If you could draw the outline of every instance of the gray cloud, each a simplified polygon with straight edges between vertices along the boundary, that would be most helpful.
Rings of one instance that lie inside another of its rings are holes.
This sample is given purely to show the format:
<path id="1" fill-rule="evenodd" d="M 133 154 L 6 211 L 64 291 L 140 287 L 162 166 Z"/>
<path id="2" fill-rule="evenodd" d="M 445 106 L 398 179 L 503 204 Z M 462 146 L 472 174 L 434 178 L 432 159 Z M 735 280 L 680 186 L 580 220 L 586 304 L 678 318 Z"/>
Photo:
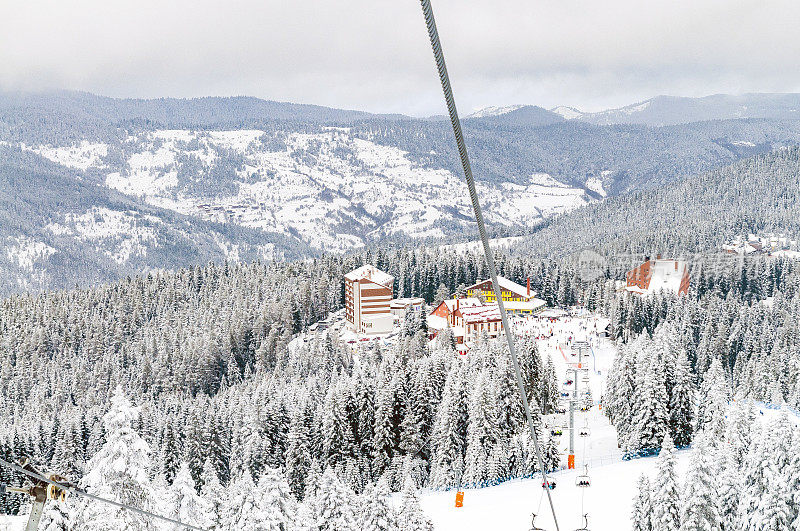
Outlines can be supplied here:
<path id="1" fill-rule="evenodd" d="M 440 113 L 444 110 L 419 5 L 416 0 L 231 0 L 201 0 L 27 1 L 7 1 L 0 24 L 0 90 L 79 89 L 112 96 L 141 97 L 227 95 L 251 95 L 269 99 L 419 115 Z M 547 106 L 568 104 L 591 110 L 630 103 L 658 94 L 699 95 L 723 92 L 800 92 L 800 37 L 796 30 L 800 4 L 795 0 L 594 1 L 584 0 L 433 0 L 457 99 L 463 112 L 485 105 L 532 103 Z"/>

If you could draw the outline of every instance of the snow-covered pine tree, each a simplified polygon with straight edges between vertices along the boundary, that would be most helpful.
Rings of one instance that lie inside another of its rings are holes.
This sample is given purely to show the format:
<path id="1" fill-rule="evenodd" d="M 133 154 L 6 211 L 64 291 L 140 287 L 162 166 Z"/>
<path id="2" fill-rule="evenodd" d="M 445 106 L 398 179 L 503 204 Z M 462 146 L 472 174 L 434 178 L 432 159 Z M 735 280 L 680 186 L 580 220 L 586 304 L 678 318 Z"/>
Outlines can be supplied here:
<path id="1" fill-rule="evenodd" d="M 227 494 L 221 484 L 218 477 L 210 457 L 205 460 L 202 475 L 202 482 L 201 495 L 206 504 L 208 511 L 210 522 L 209 527 L 216 530 L 222 528 L 223 499 L 227 498 Z"/>
<path id="2" fill-rule="evenodd" d="M 46 504 L 38 529 L 45 531 L 72 531 L 75 527 L 75 515 L 76 507 L 73 499 L 69 499 L 64 502 L 50 502 Z"/>
<path id="3" fill-rule="evenodd" d="M 680 528 L 680 499 L 677 482 L 677 476 L 673 442 L 667 433 L 662 444 L 657 460 L 657 473 L 653 487 L 652 503 L 653 507 L 653 517 L 652 521 L 653 531 L 674 531 Z"/>
<path id="4" fill-rule="evenodd" d="M 355 494 L 348 490 L 338 479 L 332 469 L 328 468 L 322 476 L 319 488 L 314 501 L 315 510 L 316 528 L 320 531 L 357 531 L 361 526 L 356 522 L 355 507 Z"/>
<path id="5" fill-rule="evenodd" d="M 466 437 L 468 418 L 468 412 L 466 403 L 465 386 L 459 360 L 451 368 L 448 374 L 440 406 L 437 412 L 431 440 L 431 444 L 433 452 L 432 459 L 430 484 L 434 487 L 454 486 L 460 484 L 463 472 L 463 458 L 466 447 Z"/>
<path id="6" fill-rule="evenodd" d="M 373 457 L 372 466 L 375 475 L 380 476 L 390 465 L 394 452 L 393 413 L 394 395 L 390 381 L 386 381 L 378 387 L 376 394 L 376 399 L 374 421 L 374 436 L 372 444 L 374 453 Z"/>
<path id="7" fill-rule="evenodd" d="M 496 390 L 486 372 L 482 371 L 473 385 L 469 403 L 469 422 L 467 430 L 467 447 L 465 459 L 465 467 L 463 483 L 469 485 L 480 485 L 487 481 L 488 475 L 489 456 L 498 438 L 496 400 Z"/>
<path id="8" fill-rule="evenodd" d="M 648 365 L 642 382 L 635 397 L 636 403 L 632 424 L 632 430 L 628 435 L 624 446 L 627 453 L 631 454 L 644 451 L 649 452 L 658 448 L 665 435 L 669 433 L 668 426 L 669 419 L 666 404 L 667 399 L 663 381 L 663 373 L 651 359 Z"/>
<path id="9" fill-rule="evenodd" d="M 171 517 L 185 523 L 204 528 L 209 527 L 213 522 L 210 503 L 197 493 L 188 464 L 184 462 L 180 466 L 171 486 L 168 491 L 168 499 L 167 503 L 170 508 Z"/>
<path id="10" fill-rule="evenodd" d="M 256 531 L 252 524 L 256 518 L 257 507 L 255 485 L 248 469 L 245 469 L 240 476 L 232 480 L 221 508 L 221 529 L 225 531 Z"/>
<path id="11" fill-rule="evenodd" d="M 286 453 L 286 474 L 291 492 L 298 500 L 302 500 L 305 495 L 306 478 L 312 462 L 311 451 L 311 425 L 314 420 L 314 411 L 310 401 L 306 400 L 295 412 L 291 419 L 288 435 L 288 447 Z"/>
<path id="12" fill-rule="evenodd" d="M 111 400 L 111 408 L 102 418 L 107 440 L 87 464 L 87 471 L 81 483 L 86 492 L 145 510 L 157 508 L 156 494 L 149 475 L 151 467 L 151 448 L 131 427 L 132 422 L 140 415 L 139 408 L 133 407 L 121 389 L 118 385 Z M 130 529 L 155 530 L 156 526 L 150 518 L 133 512 L 96 503 L 83 502 L 76 518 L 76 528 L 103 531 L 126 531 Z"/>
<path id="13" fill-rule="evenodd" d="M 394 511 L 386 499 L 387 494 L 384 487 L 380 483 L 377 485 L 371 485 L 366 488 L 361 496 L 361 512 L 360 521 L 362 531 L 399 531 L 399 525 Z"/>
<path id="14" fill-rule="evenodd" d="M 670 395 L 669 413 L 670 417 L 670 432 L 676 446 L 681 447 L 688 445 L 691 441 L 694 427 L 693 420 L 695 397 L 695 391 L 694 380 L 685 351 L 679 351 L 673 369 L 673 383 Z"/>
<path id="15" fill-rule="evenodd" d="M 740 463 L 732 446 L 728 445 L 721 445 L 719 450 L 721 469 L 717 482 L 718 504 L 720 520 L 723 529 L 727 531 L 738 529 L 739 519 L 739 506 L 742 495 Z"/>
<path id="16" fill-rule="evenodd" d="M 645 474 L 641 474 L 638 480 L 637 487 L 637 492 L 633 502 L 632 518 L 631 518 L 633 526 L 632 531 L 653 531 L 653 510 L 651 498 L 651 489 L 649 480 Z"/>
<path id="17" fill-rule="evenodd" d="M 790 453 L 790 461 L 785 471 L 787 479 L 787 491 L 792 496 L 790 506 L 792 511 L 790 515 L 792 524 L 796 529 L 800 529 L 800 430 L 796 429 L 793 432 Z"/>
<path id="18" fill-rule="evenodd" d="M 404 485 L 402 496 L 402 503 L 398 515 L 400 531 L 433 531 L 434 527 L 431 521 L 424 513 L 421 507 L 415 486 L 410 478 L 406 478 Z"/>
<path id="19" fill-rule="evenodd" d="M 297 513 L 296 505 L 290 493 L 288 484 L 277 469 L 267 467 L 258 482 L 255 500 L 255 509 L 253 517 L 252 528 L 259 531 L 288 531 L 294 529 L 296 525 Z"/>
<path id="20" fill-rule="evenodd" d="M 714 452 L 704 433 L 696 438 L 691 452 L 689 468 L 687 473 L 683 491 L 683 502 L 681 510 L 681 531 L 721 531 L 723 522 L 718 505 L 717 479 L 711 461 Z"/>
<path id="21" fill-rule="evenodd" d="M 730 392 L 726 377 L 720 360 L 716 357 L 712 362 L 710 368 L 705 374 L 700 390 L 696 420 L 696 430 L 708 430 L 714 439 L 721 439 L 724 435 L 726 425 L 725 420 L 730 399 Z"/>

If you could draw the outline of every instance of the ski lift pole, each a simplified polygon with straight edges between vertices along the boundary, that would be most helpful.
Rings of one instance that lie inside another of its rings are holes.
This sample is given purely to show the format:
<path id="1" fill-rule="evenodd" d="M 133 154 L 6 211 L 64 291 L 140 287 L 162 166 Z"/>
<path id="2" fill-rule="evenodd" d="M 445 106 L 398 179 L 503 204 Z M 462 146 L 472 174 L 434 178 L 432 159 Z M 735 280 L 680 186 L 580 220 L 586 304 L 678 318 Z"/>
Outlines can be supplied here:
<path id="1" fill-rule="evenodd" d="M 575 455 L 574 436 L 576 428 L 575 423 L 575 413 L 576 403 L 578 400 L 578 390 L 579 370 L 575 368 L 567 370 L 573 372 L 573 382 L 574 388 L 572 397 L 570 401 L 569 412 L 569 419 L 570 433 L 569 444 L 568 469 L 575 469 Z"/>
<path id="2" fill-rule="evenodd" d="M 498 283 L 496 268 L 486 232 L 483 218 L 467 151 L 443 53 L 430 0 L 420 0 L 447 107 L 459 154 L 481 239 L 485 258 L 491 278 L 492 284 L 515 373 L 518 388 L 525 412 L 540 470 L 545 484 L 548 482 L 544 463 L 523 382 L 513 339 L 502 297 L 502 292 Z M 556 531 L 560 531 L 550 489 L 546 489 Z"/>

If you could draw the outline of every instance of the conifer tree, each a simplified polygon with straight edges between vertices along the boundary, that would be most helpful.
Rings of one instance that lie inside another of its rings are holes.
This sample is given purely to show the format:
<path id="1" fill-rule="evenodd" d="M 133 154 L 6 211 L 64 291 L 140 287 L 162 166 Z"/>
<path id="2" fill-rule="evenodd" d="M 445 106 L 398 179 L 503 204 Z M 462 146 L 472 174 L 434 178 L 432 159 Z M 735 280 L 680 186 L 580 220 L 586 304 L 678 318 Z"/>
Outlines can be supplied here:
<path id="1" fill-rule="evenodd" d="M 294 528 L 296 524 L 296 507 L 289 491 L 289 486 L 281 476 L 279 470 L 267 467 L 259 480 L 257 487 L 255 518 L 252 525 L 254 530 L 275 531 L 287 531 Z"/>
<path id="2" fill-rule="evenodd" d="M 720 360 L 715 357 L 704 377 L 700 392 L 696 422 L 696 429 L 709 431 L 716 440 L 722 437 L 726 426 L 725 419 L 730 398 L 728 384 Z"/>
<path id="3" fill-rule="evenodd" d="M 676 446 L 681 447 L 688 445 L 691 441 L 693 430 L 693 412 L 695 397 L 693 381 L 686 353 L 682 351 L 677 354 L 673 374 L 674 380 L 670 396 L 669 410 L 670 418 L 670 433 Z"/>
<path id="4" fill-rule="evenodd" d="M 311 425 L 314 419 L 313 414 L 313 407 L 307 402 L 296 410 L 291 421 L 288 436 L 288 446 L 286 454 L 286 474 L 291 492 L 298 500 L 302 500 L 305 495 L 306 478 L 312 462 L 311 449 Z"/>
<path id="5" fill-rule="evenodd" d="M 188 463 L 182 463 L 168 492 L 168 501 L 171 517 L 185 523 L 203 528 L 209 527 L 212 523 L 211 507 L 207 500 L 197 494 Z"/>
<path id="6" fill-rule="evenodd" d="M 719 496 L 717 490 L 717 481 L 710 460 L 712 456 L 712 449 L 705 435 L 700 435 L 695 441 L 690 458 L 690 462 L 683 491 L 683 502 L 681 515 L 681 531 L 721 531 L 723 522 L 718 505 Z"/>
<path id="7" fill-rule="evenodd" d="M 338 479 L 332 469 L 328 468 L 322 476 L 319 489 L 316 495 L 315 504 L 316 528 L 322 531 L 355 531 L 360 528 L 355 519 L 354 504 L 355 495 L 344 486 Z"/>
<path id="8" fill-rule="evenodd" d="M 668 412 L 666 406 L 666 395 L 661 372 L 655 362 L 649 362 L 643 381 L 636 397 L 636 408 L 633 419 L 632 425 L 634 429 L 628 436 L 625 449 L 629 452 L 636 452 L 644 450 L 650 451 L 658 447 L 661 441 L 668 432 Z"/>
<path id="9" fill-rule="evenodd" d="M 208 510 L 209 520 L 209 527 L 216 530 L 222 528 L 223 500 L 228 497 L 220 482 L 210 458 L 207 458 L 204 464 L 202 475 L 202 482 L 201 495 L 205 503 Z"/>
<path id="10" fill-rule="evenodd" d="M 646 475 L 641 474 L 638 480 L 637 487 L 637 493 L 634 499 L 632 517 L 633 531 L 653 531 L 653 510 L 651 498 L 651 490 L 650 483 Z"/>
<path id="11" fill-rule="evenodd" d="M 653 507 L 653 517 L 652 521 L 653 531 L 673 531 L 680 528 L 680 502 L 675 465 L 674 446 L 668 433 L 661 446 L 661 450 L 657 459 L 657 473 L 653 487 L 652 503 Z"/>
<path id="12" fill-rule="evenodd" d="M 385 489 L 380 483 L 377 485 L 369 486 L 363 491 L 361 504 L 362 510 L 360 521 L 363 531 L 399 531 L 398 523 L 394 511 L 387 501 Z"/>
<path id="13" fill-rule="evenodd" d="M 402 496 L 402 504 L 399 513 L 400 531 L 433 531 L 433 525 L 429 518 L 424 514 L 420 505 L 415 486 L 410 478 L 406 478 L 404 485 Z"/>
<path id="14" fill-rule="evenodd" d="M 431 467 L 431 486 L 436 487 L 453 486 L 461 483 L 463 471 L 463 460 L 466 447 L 466 436 L 468 419 L 463 378 L 458 364 L 454 364 L 448 375 L 442 397 L 442 401 L 435 420 L 431 441 L 433 452 Z"/>
<path id="15" fill-rule="evenodd" d="M 130 426 L 139 417 L 139 408 L 133 407 L 124 395 L 121 387 L 117 387 L 111 400 L 111 409 L 102 417 L 106 435 L 106 442 L 87 464 L 87 472 L 81 483 L 88 493 L 146 510 L 157 509 L 156 493 L 149 476 L 151 465 L 151 448 Z M 155 525 L 150 518 L 133 512 L 94 503 L 83 502 L 76 520 L 78 528 L 111 531 L 132 529 L 155 530 Z"/>

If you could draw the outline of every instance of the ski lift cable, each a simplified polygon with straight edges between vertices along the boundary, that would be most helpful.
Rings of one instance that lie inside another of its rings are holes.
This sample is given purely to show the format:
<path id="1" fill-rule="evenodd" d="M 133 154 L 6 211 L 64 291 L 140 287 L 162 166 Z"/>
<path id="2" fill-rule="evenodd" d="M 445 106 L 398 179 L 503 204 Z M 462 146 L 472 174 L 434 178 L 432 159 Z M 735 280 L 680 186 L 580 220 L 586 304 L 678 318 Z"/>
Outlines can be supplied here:
<path id="1" fill-rule="evenodd" d="M 201 531 L 207 531 L 206 529 L 189 524 L 134 507 L 111 500 L 93 495 L 83 490 L 61 483 L 53 481 L 42 475 L 32 472 L 12 463 L 0 458 L 0 464 L 15 471 L 23 474 L 33 479 L 50 484 L 61 490 L 99 502 L 108 504 L 166 522 L 182 526 L 186 528 Z"/>
<path id="2" fill-rule="evenodd" d="M 491 278 L 494 292 L 514 368 L 518 388 L 525 412 L 540 470 L 546 485 L 548 481 L 544 462 L 524 387 L 519 364 L 502 297 L 502 292 L 498 283 L 496 268 L 486 232 L 480 205 L 456 106 L 430 0 L 420 0 L 448 111 L 460 157 L 483 247 L 483 252 Z M 547 493 L 556 531 L 560 531 L 553 501 L 548 488 Z"/>

